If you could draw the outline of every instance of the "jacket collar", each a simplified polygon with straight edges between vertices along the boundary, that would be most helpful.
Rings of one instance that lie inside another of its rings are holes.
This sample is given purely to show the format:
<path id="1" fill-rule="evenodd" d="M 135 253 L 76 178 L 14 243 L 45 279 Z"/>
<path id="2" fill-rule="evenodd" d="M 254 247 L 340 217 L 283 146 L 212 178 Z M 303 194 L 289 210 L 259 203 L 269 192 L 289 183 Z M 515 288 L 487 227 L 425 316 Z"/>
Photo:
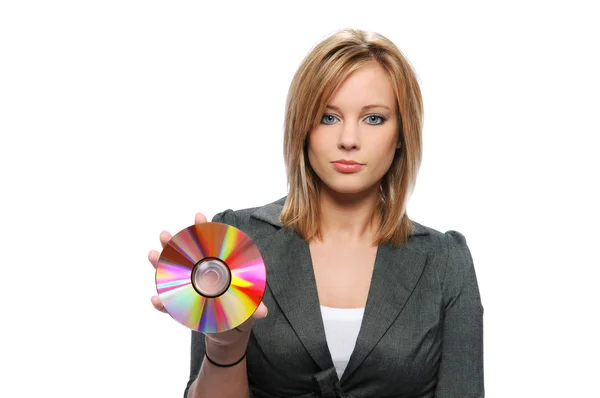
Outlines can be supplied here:
<path id="1" fill-rule="evenodd" d="M 287 197 L 286 195 L 278 200 L 264 206 L 260 207 L 251 214 L 251 217 L 268 223 L 274 226 L 281 228 L 282 224 L 280 220 L 280 215 Z M 416 222 L 411 221 L 414 227 L 412 232 L 409 236 L 424 235 L 428 235 L 429 233 L 428 229 L 422 225 Z"/>
<path id="2" fill-rule="evenodd" d="M 307 351 L 324 372 L 334 367 L 327 344 L 310 252 L 308 243 L 298 236 L 293 229 L 285 232 L 279 218 L 286 197 L 255 210 L 252 217 L 269 223 L 280 228 L 269 235 L 259 237 L 257 243 L 261 249 L 261 253 L 267 268 L 267 283 L 276 301 Z M 407 243 L 396 248 L 384 244 L 378 247 L 373 273 L 362 324 L 355 347 L 344 374 L 343 380 L 355 372 L 398 316 L 415 287 L 422 273 L 427 260 L 427 254 L 417 249 L 410 238 Z M 413 222 L 414 230 L 411 236 L 429 234 L 425 226 Z M 257 338 L 260 344 L 260 334 L 256 334 Z"/>

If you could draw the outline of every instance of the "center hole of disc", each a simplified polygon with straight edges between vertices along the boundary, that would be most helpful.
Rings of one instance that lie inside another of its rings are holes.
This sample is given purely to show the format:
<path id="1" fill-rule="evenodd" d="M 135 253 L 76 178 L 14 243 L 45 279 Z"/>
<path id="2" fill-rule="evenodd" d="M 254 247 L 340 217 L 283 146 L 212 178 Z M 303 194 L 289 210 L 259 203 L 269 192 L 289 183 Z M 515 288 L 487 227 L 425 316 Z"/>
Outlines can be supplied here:
<path id="1" fill-rule="evenodd" d="M 219 279 L 219 274 L 215 271 L 211 269 L 206 271 L 203 277 L 203 281 L 208 285 L 214 286 L 218 281 Z"/>
<path id="2" fill-rule="evenodd" d="M 212 258 L 208 258 L 200 261 L 194 267 L 192 278 L 192 283 L 195 289 L 202 295 L 206 297 L 217 297 L 223 294 L 229 287 L 231 280 L 230 270 L 224 262 L 218 259 Z"/>

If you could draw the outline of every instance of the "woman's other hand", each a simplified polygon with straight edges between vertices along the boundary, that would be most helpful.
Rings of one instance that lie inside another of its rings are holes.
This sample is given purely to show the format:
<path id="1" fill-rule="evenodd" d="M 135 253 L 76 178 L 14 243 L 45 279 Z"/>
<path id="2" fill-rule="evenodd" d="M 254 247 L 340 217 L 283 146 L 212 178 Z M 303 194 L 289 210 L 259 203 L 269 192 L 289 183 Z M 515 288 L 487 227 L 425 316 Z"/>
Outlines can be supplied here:
<path id="1" fill-rule="evenodd" d="M 238 359 L 245 352 L 251 329 L 253 324 L 256 319 L 264 318 L 268 312 L 267 308 L 262 301 L 254 314 L 247 320 L 237 327 L 228 331 L 217 333 L 206 333 L 207 350 L 211 358 L 216 361 L 222 363 L 230 363 Z M 156 310 L 166 313 L 167 312 L 158 295 L 151 296 L 151 303 Z M 155 250 L 151 250 L 148 255 L 148 259 L 156 271 L 157 265 L 161 254 Z M 160 243 L 163 249 L 173 236 L 168 231 L 162 231 L 159 236 Z M 195 224 L 199 224 L 207 222 L 205 215 L 198 212 L 195 216 Z"/>

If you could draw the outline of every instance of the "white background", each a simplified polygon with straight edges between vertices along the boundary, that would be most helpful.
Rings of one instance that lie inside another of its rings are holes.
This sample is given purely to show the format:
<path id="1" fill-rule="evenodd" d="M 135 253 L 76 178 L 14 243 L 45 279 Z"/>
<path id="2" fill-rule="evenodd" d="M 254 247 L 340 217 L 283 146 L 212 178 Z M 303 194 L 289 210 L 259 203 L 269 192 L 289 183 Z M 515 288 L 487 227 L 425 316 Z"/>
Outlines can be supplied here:
<path id="1" fill-rule="evenodd" d="M 149 249 L 159 249 L 158 234 L 164 229 L 175 232 L 192 224 L 196 210 L 211 217 L 218 211 L 263 205 L 287 194 L 281 142 L 285 99 L 294 71 L 313 45 L 338 28 L 353 27 L 380 32 L 395 42 L 415 67 L 425 99 L 424 162 L 408 210 L 411 219 L 441 231 L 455 229 L 465 234 L 475 262 L 485 313 L 485 378 L 487 398 L 596 396 L 599 348 L 598 305 L 598 164 L 599 105 L 598 14 L 591 2 L 383 2 L 271 3 L 241 2 L 207 6 L 194 1 L 99 1 L 5 1 L 0 7 L 0 219 L 2 323 L 0 330 L 1 396 L 181 397 L 189 372 L 189 330 L 152 308 L 149 299 L 155 291 L 153 269 L 146 259 Z"/>

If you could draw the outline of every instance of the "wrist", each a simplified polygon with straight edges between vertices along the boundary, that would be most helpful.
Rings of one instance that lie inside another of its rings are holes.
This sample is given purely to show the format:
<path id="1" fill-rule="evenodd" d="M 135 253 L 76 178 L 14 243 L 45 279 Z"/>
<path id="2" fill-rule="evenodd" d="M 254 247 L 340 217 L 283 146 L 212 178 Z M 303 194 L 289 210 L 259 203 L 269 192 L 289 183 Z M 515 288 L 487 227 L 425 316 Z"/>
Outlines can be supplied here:
<path id="1" fill-rule="evenodd" d="M 225 364 L 226 363 L 221 363 L 211 359 L 207 353 L 205 353 L 205 356 L 208 361 L 212 364 L 217 367 L 224 368 L 234 367 L 235 366 L 242 362 L 245 358 L 246 357 L 246 353 L 243 354 L 239 359 L 234 362 Z"/>
<path id="2" fill-rule="evenodd" d="M 205 342 L 205 352 L 211 362 L 215 362 L 219 364 L 230 364 L 238 362 L 245 355 L 246 351 L 246 345 L 239 344 L 225 345 L 227 346 L 219 345 L 215 344 L 207 338 Z"/>

